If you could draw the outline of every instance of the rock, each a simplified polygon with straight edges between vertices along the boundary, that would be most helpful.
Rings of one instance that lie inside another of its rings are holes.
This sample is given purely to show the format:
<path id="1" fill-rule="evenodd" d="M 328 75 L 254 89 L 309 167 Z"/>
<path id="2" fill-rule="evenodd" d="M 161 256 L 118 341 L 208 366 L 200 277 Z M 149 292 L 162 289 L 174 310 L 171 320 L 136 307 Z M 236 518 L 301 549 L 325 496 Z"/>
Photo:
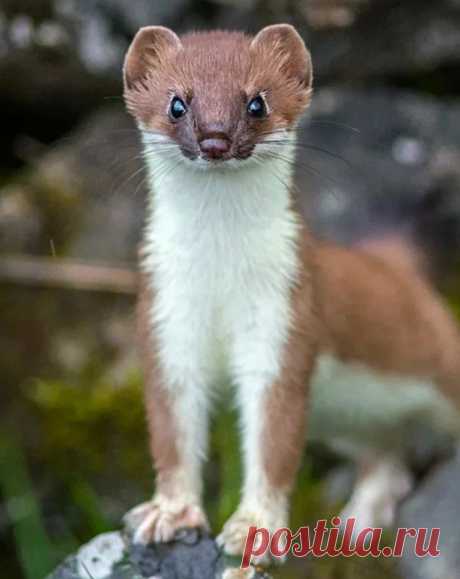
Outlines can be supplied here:
<path id="1" fill-rule="evenodd" d="M 0 202 L 0 246 L 4 248 L 8 248 L 9 252 L 14 253 L 26 252 L 31 251 L 38 241 L 39 233 L 44 228 L 39 215 L 31 200 L 31 192 L 24 187 L 12 185 L 7 185 L 1 189 Z"/>
<path id="2" fill-rule="evenodd" d="M 137 256 L 137 247 L 143 224 L 146 189 L 137 131 L 132 121 L 120 106 L 111 106 L 88 117 L 70 137 L 62 140 L 36 163 L 33 179 L 37 186 L 67 193 L 76 203 L 69 207 L 61 229 L 68 233 L 61 249 L 67 256 L 95 261 L 126 262 L 135 260 Z M 56 252 L 61 251 L 57 245 Z"/>
<path id="3" fill-rule="evenodd" d="M 379 89 L 362 91 L 328 88 L 315 92 L 309 123 L 305 124 L 299 138 L 299 161 L 297 169 L 297 187 L 302 193 L 303 209 L 314 229 L 319 235 L 346 243 L 352 243 L 365 236 L 374 235 L 387 228 L 397 228 L 415 236 L 433 252 L 437 265 L 452 267 L 453 258 L 460 246 L 460 162 L 460 131 L 457 121 L 460 109 L 457 104 L 400 91 Z"/>
<path id="4" fill-rule="evenodd" d="M 93 261 L 124 262 L 135 261 L 137 253 L 137 245 L 142 229 L 145 198 L 144 176 L 141 161 L 136 129 L 128 116 L 120 106 L 110 106 L 90 116 L 71 134 L 33 160 L 28 171 L 23 173 L 16 184 L 0 188 L 0 224 L 5 226 L 5 235 L 1 236 L 3 252 L 16 253 L 22 252 L 71 257 Z M 7 235 L 8 230 L 17 231 L 15 235 Z"/>
<path id="5" fill-rule="evenodd" d="M 460 516 L 460 448 L 451 460 L 442 463 L 424 478 L 422 483 L 413 494 L 402 506 L 398 520 L 398 527 L 419 529 L 428 527 L 428 532 L 436 528 L 441 528 L 439 547 L 441 554 L 437 557 L 417 557 L 410 548 L 406 548 L 400 563 L 401 574 L 406 579 L 455 579 L 459 576 L 460 562 L 460 537 L 458 532 Z M 407 544 L 412 548 L 413 540 L 408 539 Z"/>
<path id="6" fill-rule="evenodd" d="M 218 7 L 205 13 L 198 10 L 190 2 L 186 21 L 181 23 L 180 29 L 186 29 L 197 23 L 200 27 L 223 26 L 255 31 L 264 25 L 285 21 L 291 22 L 299 28 L 313 54 L 317 76 L 323 82 L 375 80 L 385 81 L 389 78 L 402 81 L 405 75 L 413 79 L 426 76 L 442 79 L 446 86 L 451 87 L 455 68 L 460 62 L 460 6 L 457 0 L 442 0 L 434 4 L 431 0 L 408 0 L 401 2 L 394 0 L 325 0 L 290 0 L 271 3 L 269 11 L 264 3 L 247 0 L 213 0 Z M 430 81 L 426 79 L 426 86 L 430 86 Z"/>
<path id="7" fill-rule="evenodd" d="M 77 554 L 68 558 L 48 579 L 140 579 L 144 578 L 155 579 L 218 579 L 225 571 L 225 577 L 229 579 L 233 576 L 240 579 L 270 579 L 267 575 L 257 572 L 253 569 L 243 574 L 238 568 L 239 562 L 231 562 L 224 557 L 211 537 L 194 530 L 179 532 L 175 542 L 168 544 L 147 546 L 133 545 L 125 534 L 117 532 L 107 533 L 97 537 L 79 549 Z"/>
<path id="8" fill-rule="evenodd" d="M 113 567 L 120 563 L 124 557 L 125 544 L 120 534 L 116 532 L 112 532 L 98 536 L 80 549 L 77 555 L 77 574 L 88 579 L 101 579 L 110 576 Z"/>
<path id="9" fill-rule="evenodd" d="M 371 0 L 367 2 L 355 3 L 355 9 L 348 11 L 351 16 L 340 29 L 331 26 L 326 29 L 303 28 L 305 37 L 312 49 L 320 78 L 349 81 L 374 78 L 385 79 L 389 77 L 400 78 L 404 75 L 414 77 L 432 72 L 442 74 L 441 67 L 458 66 L 460 55 L 460 5 L 454 0 L 442 0 L 435 4 L 429 0 L 407 0 L 403 2 L 383 0 Z M 397 50 L 390 49 L 397 46 Z"/>

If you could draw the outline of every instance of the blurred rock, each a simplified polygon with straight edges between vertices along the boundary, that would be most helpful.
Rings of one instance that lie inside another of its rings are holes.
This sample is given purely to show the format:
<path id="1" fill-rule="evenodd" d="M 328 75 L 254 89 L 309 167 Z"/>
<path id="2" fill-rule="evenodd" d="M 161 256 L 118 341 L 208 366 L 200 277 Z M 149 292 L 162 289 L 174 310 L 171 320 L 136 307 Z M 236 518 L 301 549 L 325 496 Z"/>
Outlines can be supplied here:
<path id="1" fill-rule="evenodd" d="M 370 0 L 357 5 L 349 20 L 350 25 L 338 30 L 305 30 L 305 36 L 312 49 L 319 78 L 348 81 L 367 78 L 384 79 L 389 77 L 398 78 L 405 74 L 414 77 L 435 71 L 439 72 L 440 67 L 458 66 L 460 55 L 460 7 L 457 1 L 445 0 L 435 3 L 428 0 L 408 0 L 401 2 L 394 0 Z"/>
<path id="2" fill-rule="evenodd" d="M 114 106 L 90 116 L 69 138 L 64 139 L 37 163 L 33 178 L 40 184 L 52 182 L 55 188 L 75 194 L 79 199 L 74 210 L 67 215 L 68 222 L 65 228 L 71 231 L 73 222 L 78 221 L 78 228 L 64 244 L 63 249 L 68 256 L 97 261 L 133 261 L 136 257 L 136 248 L 142 229 L 145 197 L 144 176 L 138 142 L 137 131 L 128 115 L 119 107 Z M 57 254 L 63 248 L 56 247 Z"/>
<path id="3" fill-rule="evenodd" d="M 398 527 L 419 529 L 428 528 L 428 536 L 432 529 L 441 528 L 439 545 L 440 553 L 439 557 L 417 557 L 413 552 L 414 539 L 408 539 L 404 555 L 400 563 L 401 574 L 406 579 L 455 579 L 459 576 L 460 562 L 460 539 L 458 531 L 458 524 L 460 517 L 460 451 L 457 451 L 457 455 L 451 460 L 440 465 L 424 479 L 422 484 L 402 506 L 398 521 Z"/>
<path id="4" fill-rule="evenodd" d="M 30 251 L 37 242 L 39 233 L 42 228 L 40 216 L 31 202 L 31 196 L 29 191 L 24 187 L 12 185 L 8 185 L 1 189 L 0 204 L 0 247 L 8 247 L 9 253 L 19 253 L 25 251 Z"/>
<path id="5" fill-rule="evenodd" d="M 110 107 L 91 116 L 69 136 L 63 139 L 39 157 L 21 177 L 13 195 L 10 186 L 0 191 L 0 223 L 11 223 L 21 235 L 2 238 L 2 251 L 12 253 L 24 252 L 73 257 L 95 261 L 125 262 L 134 260 L 136 256 L 136 247 L 142 228 L 145 189 L 141 187 L 144 177 L 135 127 L 121 107 Z M 20 198 L 17 189 L 23 187 Z"/>
<path id="6" fill-rule="evenodd" d="M 358 241 L 363 237 L 375 235 L 389 228 L 413 235 L 431 251 L 436 264 L 442 270 L 452 265 L 460 247 L 460 130 L 457 122 L 460 112 L 460 105 L 405 92 L 380 89 L 362 91 L 332 88 L 316 91 L 309 121 L 305 124 L 299 139 L 299 161 L 297 169 L 298 188 L 306 194 L 302 197 L 305 212 L 314 229 L 319 235 L 349 244 Z"/>

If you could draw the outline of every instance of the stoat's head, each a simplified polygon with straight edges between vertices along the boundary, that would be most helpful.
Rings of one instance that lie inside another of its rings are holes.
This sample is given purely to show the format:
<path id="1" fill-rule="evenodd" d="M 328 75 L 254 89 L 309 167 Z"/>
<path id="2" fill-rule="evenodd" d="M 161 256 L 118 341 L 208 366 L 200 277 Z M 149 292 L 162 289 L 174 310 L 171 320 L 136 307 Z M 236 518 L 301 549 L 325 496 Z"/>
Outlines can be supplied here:
<path id="1" fill-rule="evenodd" d="M 127 53 L 124 68 L 124 94 L 128 109 L 135 118 L 144 135 L 144 142 L 149 152 L 176 160 L 183 160 L 201 168 L 237 167 L 251 159 L 255 161 L 282 153 L 284 145 L 288 146 L 293 137 L 292 130 L 310 102 L 312 79 L 311 59 L 303 41 L 291 25 L 267 26 L 253 38 L 242 33 L 220 31 L 188 34 L 180 38 L 169 29 L 157 26 L 142 28 L 135 37 Z"/>

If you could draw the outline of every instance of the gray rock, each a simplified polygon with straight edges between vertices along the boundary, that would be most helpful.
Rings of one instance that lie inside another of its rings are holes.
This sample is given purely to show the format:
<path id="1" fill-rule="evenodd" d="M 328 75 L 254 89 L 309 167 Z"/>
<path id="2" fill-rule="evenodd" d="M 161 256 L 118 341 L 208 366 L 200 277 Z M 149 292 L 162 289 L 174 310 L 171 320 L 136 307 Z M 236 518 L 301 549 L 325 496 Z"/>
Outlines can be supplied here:
<path id="1" fill-rule="evenodd" d="M 439 264 L 453 263 L 453 256 L 460 246 L 460 132 L 457 120 L 460 114 L 460 105 L 404 92 L 379 89 L 362 91 L 331 88 L 316 91 L 309 121 L 305 124 L 299 139 L 299 161 L 297 169 L 297 185 L 302 194 L 303 209 L 315 231 L 320 235 L 346 243 L 350 243 L 388 228 L 398 228 L 414 235 L 434 253 Z"/>
<path id="2" fill-rule="evenodd" d="M 458 579 L 460 567 L 460 536 L 459 531 L 460 509 L 460 449 L 452 460 L 444 462 L 427 475 L 420 486 L 402 506 L 397 526 L 417 529 L 422 528 L 428 528 L 429 533 L 432 529 L 440 528 L 441 532 L 439 544 L 440 553 L 439 557 L 416 557 L 411 548 L 405 549 L 404 555 L 400 562 L 401 575 L 406 579 Z M 413 540 L 408 540 L 408 545 L 413 546 Z"/>
<path id="3" fill-rule="evenodd" d="M 219 550 L 215 542 L 210 536 L 192 530 L 179 532 L 175 541 L 169 544 L 145 546 L 133 545 L 126 535 L 116 532 L 101 535 L 82 547 L 77 554 L 68 558 L 48 579 L 140 579 L 144 578 L 155 579 L 218 579 L 226 569 L 238 567 L 238 562 L 228 560 Z M 239 579 L 269 579 L 268 576 L 251 569 L 246 575 L 238 575 Z"/>
<path id="4" fill-rule="evenodd" d="M 435 3 L 428 0 L 407 0 L 403 3 L 396 0 L 372 0 L 362 3 L 351 25 L 338 30 L 305 30 L 305 35 L 311 46 L 321 78 L 338 79 L 347 81 L 368 78 L 399 77 L 404 74 L 416 75 L 434 71 L 439 67 L 458 65 L 460 54 L 460 7 L 457 1 L 445 0 Z"/>

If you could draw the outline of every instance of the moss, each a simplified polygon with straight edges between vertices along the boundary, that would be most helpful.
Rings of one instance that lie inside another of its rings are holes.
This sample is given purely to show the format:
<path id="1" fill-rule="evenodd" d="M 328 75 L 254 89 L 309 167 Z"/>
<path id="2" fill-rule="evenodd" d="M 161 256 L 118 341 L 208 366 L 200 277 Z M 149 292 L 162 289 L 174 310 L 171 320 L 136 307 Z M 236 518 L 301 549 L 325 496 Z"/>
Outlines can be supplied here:
<path id="1" fill-rule="evenodd" d="M 70 462 L 78 466 L 80 475 L 88 476 L 101 473 L 108 469 L 114 474 L 114 464 L 117 475 L 129 478 L 134 472 L 138 480 L 150 478 L 150 469 L 145 469 L 149 462 L 145 445 L 144 411 L 139 376 L 134 376 L 126 384 L 117 388 L 102 379 L 98 381 L 68 384 L 61 382 L 37 380 L 25 390 L 32 411 L 40 422 L 41 442 L 37 457 L 45 461 L 57 473 L 67 473 L 66 465 Z M 72 478 L 75 473 L 68 473 Z"/>

